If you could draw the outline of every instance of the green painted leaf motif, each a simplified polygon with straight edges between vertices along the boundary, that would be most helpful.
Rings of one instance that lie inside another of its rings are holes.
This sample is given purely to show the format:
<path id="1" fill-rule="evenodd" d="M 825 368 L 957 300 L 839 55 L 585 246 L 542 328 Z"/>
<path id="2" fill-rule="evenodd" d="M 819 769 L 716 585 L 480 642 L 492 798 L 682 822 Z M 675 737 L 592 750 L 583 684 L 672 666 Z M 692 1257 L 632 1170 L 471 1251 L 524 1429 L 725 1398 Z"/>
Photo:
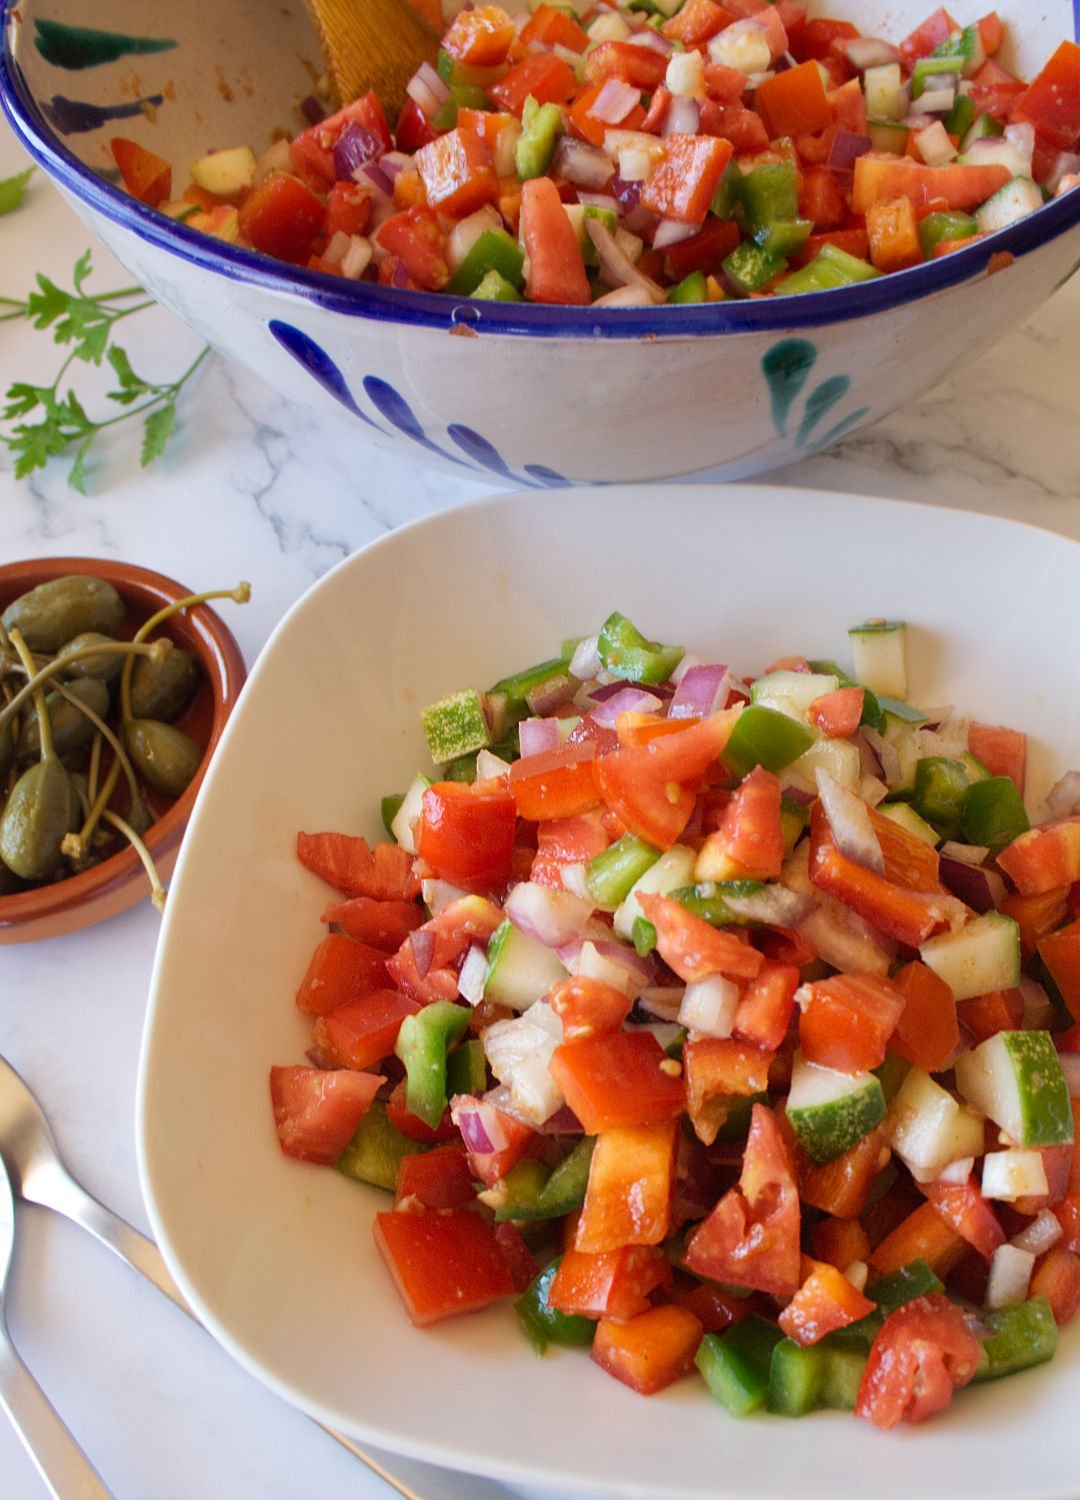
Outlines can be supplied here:
<path id="1" fill-rule="evenodd" d="M 802 391 L 818 357 L 816 346 L 804 339 L 787 339 L 778 344 L 763 356 L 762 366 L 771 396 L 773 424 L 778 435 L 785 436 L 792 407 Z"/>
<path id="2" fill-rule="evenodd" d="M 822 420 L 846 395 L 851 385 L 850 377 L 842 374 L 826 380 L 811 393 L 807 400 L 803 419 L 796 440 L 798 447 L 803 448 L 810 442 L 814 430 Z"/>
<path id="3" fill-rule="evenodd" d="M 870 408 L 864 407 L 858 409 L 832 427 L 824 436 L 813 443 L 808 450 L 812 455 L 824 451 L 838 442 L 861 424 L 869 414 Z"/>

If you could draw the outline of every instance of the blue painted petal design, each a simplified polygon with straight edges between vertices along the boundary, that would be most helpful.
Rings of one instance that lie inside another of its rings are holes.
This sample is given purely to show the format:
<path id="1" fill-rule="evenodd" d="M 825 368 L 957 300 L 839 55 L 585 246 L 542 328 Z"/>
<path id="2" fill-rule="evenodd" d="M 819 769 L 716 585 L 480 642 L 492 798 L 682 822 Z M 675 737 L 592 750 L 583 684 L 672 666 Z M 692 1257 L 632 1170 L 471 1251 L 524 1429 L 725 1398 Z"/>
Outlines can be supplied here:
<path id="1" fill-rule="evenodd" d="M 159 109 L 164 103 L 164 95 L 155 95 L 118 105 L 102 106 L 83 101 L 71 100 L 61 95 L 54 95 L 51 100 L 38 100 L 39 108 L 59 135 L 65 136 L 93 131 L 112 121 L 135 117 L 143 114 L 148 105 Z"/>
<path id="2" fill-rule="evenodd" d="M 364 390 L 378 410 L 390 424 L 424 448 L 456 463 L 462 463 L 462 460 L 442 449 L 428 437 L 412 409 L 402 395 L 381 378 L 369 375 L 362 380 Z"/>
<path id="3" fill-rule="evenodd" d="M 450 425 L 447 430 L 447 435 L 463 453 L 475 463 L 503 477 L 513 479 L 514 477 L 502 457 L 488 440 L 471 428 L 456 423 Z"/>
<path id="4" fill-rule="evenodd" d="M 340 369 L 327 353 L 304 332 L 292 325 L 280 320 L 270 320 L 269 331 L 285 351 L 310 373 L 317 383 L 348 410 L 377 431 L 382 431 L 357 405 Z"/>
<path id="5" fill-rule="evenodd" d="M 837 375 L 825 381 L 813 391 L 807 400 L 803 419 L 796 440 L 797 446 L 803 448 L 810 442 L 814 430 L 825 416 L 842 400 L 850 388 L 851 382 L 847 375 Z"/>
<path id="6" fill-rule="evenodd" d="M 767 352 L 762 361 L 762 366 L 770 392 L 774 427 L 779 435 L 785 435 L 791 408 L 804 387 L 818 356 L 817 347 L 805 339 L 785 339 Z"/>
<path id="7" fill-rule="evenodd" d="M 543 465 L 535 464 L 527 464 L 525 468 L 525 473 L 542 485 L 549 487 L 567 487 L 571 482 L 565 476 Z"/>

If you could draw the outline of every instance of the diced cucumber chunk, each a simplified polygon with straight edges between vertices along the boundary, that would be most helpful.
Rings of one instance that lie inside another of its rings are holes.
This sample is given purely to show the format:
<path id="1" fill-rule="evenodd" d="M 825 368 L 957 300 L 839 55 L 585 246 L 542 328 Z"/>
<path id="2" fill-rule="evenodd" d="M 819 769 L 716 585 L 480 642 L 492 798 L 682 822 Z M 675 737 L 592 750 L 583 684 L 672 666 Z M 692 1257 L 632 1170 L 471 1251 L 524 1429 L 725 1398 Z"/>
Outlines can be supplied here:
<path id="1" fill-rule="evenodd" d="M 390 831 L 397 842 L 407 853 L 415 855 L 417 851 L 413 827 L 413 823 L 421 817 L 423 793 L 432 783 L 426 775 L 419 774 L 413 781 L 406 792 L 399 807 L 390 824 Z"/>
<path id="2" fill-rule="evenodd" d="M 552 949 L 516 928 L 509 920 L 505 920 L 493 934 L 488 946 L 488 961 L 484 984 L 484 998 L 522 1012 L 545 995 L 553 985 L 566 976 L 567 972 Z"/>
<path id="3" fill-rule="evenodd" d="M 950 986 L 957 1001 L 999 990 L 1013 988 L 1019 985 L 1021 958 L 1019 926 L 1003 913 L 992 911 L 973 919 L 957 931 L 946 932 L 926 940 L 919 949 L 922 960 Z"/>
<path id="4" fill-rule="evenodd" d="M 615 931 L 626 940 L 632 940 L 634 922 L 643 916 L 639 897 L 644 894 L 670 895 L 673 891 L 691 884 L 697 855 L 695 851 L 684 845 L 676 844 L 660 856 L 636 881 L 615 912 L 613 922 Z"/>
<path id="5" fill-rule="evenodd" d="M 480 693 L 475 689 L 464 689 L 441 699 L 421 711 L 421 722 L 432 760 L 438 766 L 462 756 L 490 746 L 491 737 Z"/>
<path id="6" fill-rule="evenodd" d="M 852 652 L 855 680 L 869 688 L 877 695 L 885 694 L 901 700 L 907 698 L 906 627 L 903 622 L 882 621 L 870 621 L 849 629 L 848 634 Z"/>
<path id="7" fill-rule="evenodd" d="M 239 146 L 215 151 L 191 163 L 190 172 L 192 180 L 198 187 L 225 198 L 233 197 L 252 187 L 256 168 L 256 157 L 249 146 Z"/>
<path id="8" fill-rule="evenodd" d="M 1018 221 L 1042 206 L 1044 201 L 1042 190 L 1030 177 L 1016 176 L 989 199 L 977 210 L 975 216 L 981 233 L 992 233 Z"/>
<path id="9" fill-rule="evenodd" d="M 1073 1119 L 1068 1088 L 1055 1045 L 1048 1031 L 1001 1031 L 962 1055 L 956 1062 L 957 1087 L 966 1100 L 996 1123 L 1016 1146 L 1024 1147 L 1061 1145 L 1073 1142 Z"/>
<path id="10" fill-rule="evenodd" d="M 895 1152 L 919 1180 L 933 1180 L 953 1161 L 981 1153 L 983 1145 L 983 1122 L 980 1116 L 965 1108 L 923 1069 L 912 1066 L 892 1101 L 885 1125 L 885 1134 Z"/>
<path id="11" fill-rule="evenodd" d="M 833 1160 L 853 1147 L 881 1122 L 887 1112 L 881 1082 L 871 1073 L 845 1074 L 807 1062 L 800 1053 L 796 1053 L 787 1105 L 787 1117 L 810 1160 L 819 1165 Z"/>
<path id="12" fill-rule="evenodd" d="M 991 1335 L 983 1342 L 980 1360 L 973 1379 L 978 1382 L 999 1378 L 1049 1361 L 1055 1353 L 1059 1337 L 1057 1325 L 1049 1303 L 1044 1296 L 1037 1296 L 1019 1304 L 983 1315 L 983 1320 Z"/>
<path id="13" fill-rule="evenodd" d="M 777 670 L 758 679 L 751 685 L 751 702 L 769 707 L 805 723 L 807 709 L 816 698 L 835 691 L 839 685 L 837 677 L 825 674 Z"/>
<path id="14" fill-rule="evenodd" d="M 844 787 L 857 792 L 861 781 L 862 762 L 858 747 L 849 740 L 823 736 L 787 768 L 787 779 L 805 791 L 816 793 L 818 772 L 825 771 Z"/>
<path id="15" fill-rule="evenodd" d="M 866 69 L 863 76 L 863 88 L 866 104 L 866 110 L 871 124 L 885 123 L 892 124 L 900 120 L 907 111 L 907 96 L 903 86 L 900 63 L 888 63 Z M 874 150 L 882 149 L 875 144 Z M 891 145 L 884 149 L 892 149 Z"/>
<path id="16" fill-rule="evenodd" d="M 879 813 L 932 847 L 936 847 L 941 841 L 940 836 L 932 826 L 914 810 L 910 804 L 903 802 L 897 802 L 883 805 L 878 808 Z"/>

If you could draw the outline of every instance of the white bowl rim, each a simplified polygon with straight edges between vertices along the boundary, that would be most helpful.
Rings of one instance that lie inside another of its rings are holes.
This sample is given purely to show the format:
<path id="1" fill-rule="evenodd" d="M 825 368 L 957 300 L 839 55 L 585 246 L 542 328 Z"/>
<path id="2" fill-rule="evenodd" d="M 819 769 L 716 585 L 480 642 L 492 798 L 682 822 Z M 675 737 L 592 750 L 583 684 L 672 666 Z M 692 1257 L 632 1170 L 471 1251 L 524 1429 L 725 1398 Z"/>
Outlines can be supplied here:
<path id="1" fill-rule="evenodd" d="M 987 275 L 991 258 L 1004 252 L 1019 259 L 1069 231 L 1080 221 L 1080 189 L 1063 194 L 1021 220 L 944 257 L 851 286 L 800 295 L 641 309 L 552 306 L 454 298 L 443 293 L 405 291 L 286 265 L 261 254 L 225 243 L 154 211 L 94 172 L 58 141 L 42 119 L 14 53 L 18 0 L 0 0 L 0 106 L 32 159 L 63 188 L 99 214 L 157 248 L 226 279 L 304 301 L 333 314 L 446 331 L 465 326 L 473 331 L 542 338 L 631 340 L 710 337 L 726 333 L 783 332 L 849 322 L 913 302 Z M 1080 0 L 1073 0 L 1074 36 L 1080 40 Z"/>

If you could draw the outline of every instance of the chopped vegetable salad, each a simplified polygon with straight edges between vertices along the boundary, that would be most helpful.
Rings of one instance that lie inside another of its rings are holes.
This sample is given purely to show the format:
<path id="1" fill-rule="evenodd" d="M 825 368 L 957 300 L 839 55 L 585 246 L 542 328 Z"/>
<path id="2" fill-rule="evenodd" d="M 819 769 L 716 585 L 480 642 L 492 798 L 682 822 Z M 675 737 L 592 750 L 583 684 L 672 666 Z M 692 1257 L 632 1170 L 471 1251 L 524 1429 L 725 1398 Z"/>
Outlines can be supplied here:
<path id="1" fill-rule="evenodd" d="M 297 856 L 327 886 L 320 939 L 295 997 L 313 1027 L 307 1059 L 271 1069 L 272 1109 L 282 1151 L 385 1191 L 372 1228 L 390 1278 L 417 1328 L 509 1299 L 538 1353 L 553 1343 L 581 1347 L 601 1369 L 646 1396 L 691 1376 L 735 1416 L 845 1408 L 885 1429 L 940 1413 L 958 1389 L 1046 1362 L 1080 1304 L 1080 1162 L 1073 1153 L 1080 1086 L 1080 775 L 1065 776 L 1033 823 L 1025 806 L 1024 733 L 908 702 L 904 625 L 875 619 L 849 632 L 850 666 L 792 655 L 751 677 L 646 637 L 617 611 L 593 634 L 482 691 L 462 688 L 421 715 L 434 766 L 382 804 L 388 839 L 374 845 L 347 831 L 300 833 Z"/>

